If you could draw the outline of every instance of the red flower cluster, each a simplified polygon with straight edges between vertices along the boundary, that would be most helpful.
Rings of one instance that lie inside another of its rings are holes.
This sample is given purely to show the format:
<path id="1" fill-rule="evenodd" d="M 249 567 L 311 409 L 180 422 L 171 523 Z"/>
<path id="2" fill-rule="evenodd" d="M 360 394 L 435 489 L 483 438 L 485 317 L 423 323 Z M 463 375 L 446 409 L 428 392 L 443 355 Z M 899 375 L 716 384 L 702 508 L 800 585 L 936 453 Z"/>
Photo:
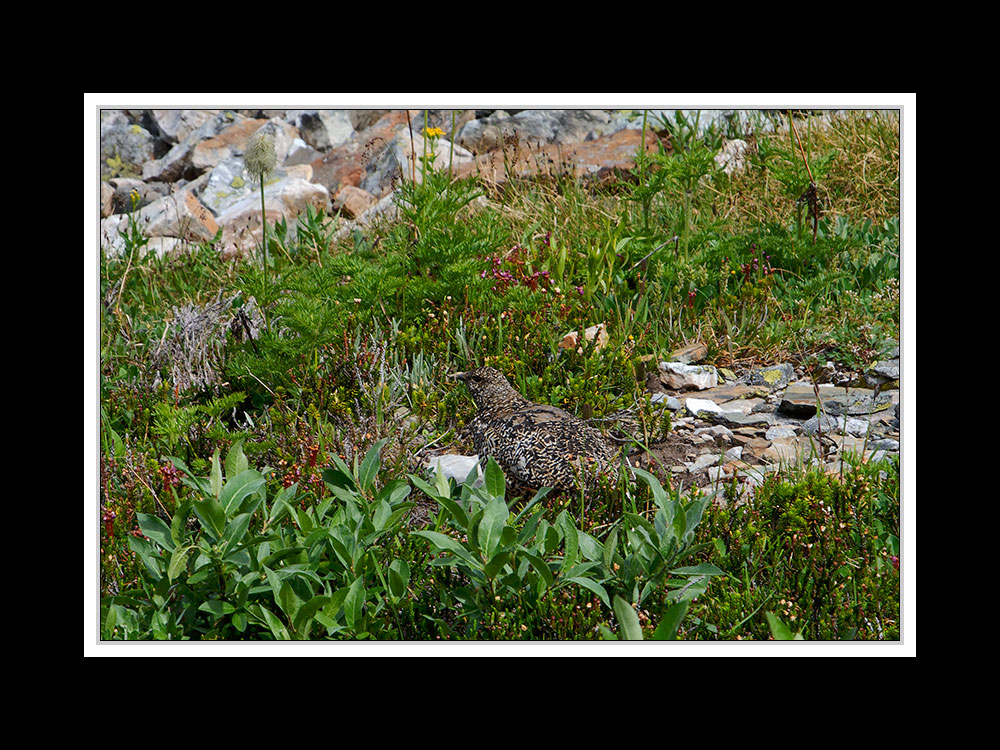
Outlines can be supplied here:
<path id="1" fill-rule="evenodd" d="M 534 292 L 541 286 L 546 289 L 550 283 L 550 272 L 537 270 L 527 273 L 527 250 L 518 243 L 512 247 L 506 259 L 499 254 L 490 257 L 491 267 L 483 270 L 480 274 L 481 278 L 493 278 L 497 283 L 492 287 L 494 291 L 502 291 L 513 285 L 527 286 Z M 510 270 L 504 267 L 505 262 Z"/>

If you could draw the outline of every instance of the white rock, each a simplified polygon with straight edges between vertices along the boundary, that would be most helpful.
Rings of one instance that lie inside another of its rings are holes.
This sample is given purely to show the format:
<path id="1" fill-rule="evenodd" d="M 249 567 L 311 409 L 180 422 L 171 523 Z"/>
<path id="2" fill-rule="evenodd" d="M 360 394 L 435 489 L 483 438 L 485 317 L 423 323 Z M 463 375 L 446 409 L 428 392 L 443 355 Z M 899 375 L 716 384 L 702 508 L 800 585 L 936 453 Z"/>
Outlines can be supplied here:
<path id="1" fill-rule="evenodd" d="M 819 417 L 814 416 L 804 422 L 802 427 L 804 432 L 809 435 L 816 434 L 821 428 L 824 433 L 837 433 L 860 437 L 865 436 L 869 429 L 869 421 L 848 416 L 834 416 L 824 414 L 821 423 Z"/>
<path id="2" fill-rule="evenodd" d="M 715 163 L 718 169 L 729 175 L 742 171 L 746 163 L 745 155 L 748 145 L 746 141 L 739 139 L 725 141 L 720 151 L 714 158 Z"/>
<path id="3" fill-rule="evenodd" d="M 217 216 L 221 216 L 232 207 L 250 196 L 255 196 L 259 207 L 260 196 L 258 183 L 245 170 L 242 156 L 223 160 L 208 173 L 207 181 L 198 193 L 199 197 Z M 265 200 L 270 186 L 289 178 L 295 178 L 308 181 L 312 178 L 312 167 L 307 164 L 287 167 L 278 167 L 265 178 Z"/>
<path id="4" fill-rule="evenodd" d="M 684 402 L 686 410 L 693 416 L 699 416 L 701 412 L 717 413 L 721 413 L 722 409 L 713 401 L 706 399 L 687 398 Z"/>
<path id="5" fill-rule="evenodd" d="M 686 465 L 688 469 L 691 473 L 695 473 L 709 467 L 715 466 L 720 463 L 720 455 L 710 453 L 706 453 L 699 456 L 692 462 Z"/>
<path id="6" fill-rule="evenodd" d="M 726 450 L 724 454 L 724 459 L 726 462 L 731 461 L 741 460 L 742 458 L 743 446 L 739 445 Z"/>
<path id="7" fill-rule="evenodd" d="M 661 379 L 667 387 L 674 389 L 680 389 L 693 387 L 700 390 L 714 387 L 718 385 L 718 374 L 715 367 L 710 365 L 690 365 L 678 362 L 660 362 L 658 368 L 663 375 Z"/>
<path id="8" fill-rule="evenodd" d="M 794 437 L 796 433 L 795 428 L 789 425 L 776 425 L 768 429 L 765 434 L 765 438 L 768 440 L 774 440 L 780 438 Z"/>
<path id="9" fill-rule="evenodd" d="M 283 163 L 284 166 L 292 166 L 300 164 L 309 164 L 316 159 L 323 155 L 300 138 L 295 138 L 292 142 L 287 155 Z"/>
<path id="10" fill-rule="evenodd" d="M 330 211 L 330 195 L 325 187 L 298 177 L 291 177 L 265 187 L 264 194 L 266 217 L 269 227 L 283 218 L 292 230 L 299 215 L 305 212 L 310 204 L 315 210 Z M 253 193 L 232 205 L 217 217 L 218 224 L 223 227 L 222 251 L 225 256 L 245 256 L 256 252 L 262 241 L 260 194 Z"/>
<path id="11" fill-rule="evenodd" d="M 722 438 L 726 443 L 731 442 L 733 435 L 732 431 L 723 425 L 715 425 L 708 427 L 695 429 L 692 433 L 696 436 L 708 436 L 711 438 Z"/>
<path id="12" fill-rule="evenodd" d="M 656 393 L 651 396 L 651 403 L 657 404 L 665 401 L 668 409 L 672 411 L 676 411 L 682 408 L 680 401 L 676 397 L 663 393 Z"/>
<path id="13" fill-rule="evenodd" d="M 446 478 L 453 478 L 460 484 L 464 484 L 472 472 L 476 469 L 477 477 L 473 482 L 472 487 L 480 487 L 484 484 L 483 470 L 479 463 L 478 455 L 469 456 L 447 454 L 431 458 L 426 467 L 431 474 L 436 474 L 439 468 Z"/>
<path id="14" fill-rule="evenodd" d="M 293 110 L 286 112 L 286 118 L 297 126 L 302 134 L 303 140 L 310 146 L 320 152 L 326 152 L 348 141 L 355 131 L 348 110 Z"/>

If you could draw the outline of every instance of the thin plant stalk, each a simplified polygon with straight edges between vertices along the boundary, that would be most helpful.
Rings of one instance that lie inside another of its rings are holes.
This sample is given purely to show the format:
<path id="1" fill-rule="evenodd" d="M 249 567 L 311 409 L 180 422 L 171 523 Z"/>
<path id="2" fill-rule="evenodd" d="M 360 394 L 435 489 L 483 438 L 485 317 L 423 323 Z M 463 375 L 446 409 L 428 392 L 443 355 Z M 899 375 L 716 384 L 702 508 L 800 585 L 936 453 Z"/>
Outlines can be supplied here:
<path id="1" fill-rule="evenodd" d="M 260 192 L 262 216 L 262 240 L 263 254 L 264 272 L 266 277 L 268 264 L 267 237 L 267 227 L 265 201 L 264 190 L 264 180 L 262 174 L 260 181 Z"/>

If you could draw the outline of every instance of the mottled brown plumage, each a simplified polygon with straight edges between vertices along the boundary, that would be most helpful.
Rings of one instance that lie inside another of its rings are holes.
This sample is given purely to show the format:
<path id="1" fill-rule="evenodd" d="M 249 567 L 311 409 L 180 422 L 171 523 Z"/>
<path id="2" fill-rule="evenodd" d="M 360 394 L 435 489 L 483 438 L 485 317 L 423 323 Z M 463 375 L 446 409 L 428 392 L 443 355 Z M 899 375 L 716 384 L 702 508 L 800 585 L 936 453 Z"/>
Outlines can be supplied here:
<path id="1" fill-rule="evenodd" d="M 483 367 L 472 371 L 451 375 L 465 383 L 477 407 L 477 413 L 468 426 L 473 444 L 483 463 L 491 455 L 509 476 L 532 487 L 548 486 L 563 489 L 576 486 L 580 477 L 603 471 L 619 452 L 601 432 L 565 411 L 554 406 L 533 403 L 515 390 L 499 371 L 491 367 Z"/>

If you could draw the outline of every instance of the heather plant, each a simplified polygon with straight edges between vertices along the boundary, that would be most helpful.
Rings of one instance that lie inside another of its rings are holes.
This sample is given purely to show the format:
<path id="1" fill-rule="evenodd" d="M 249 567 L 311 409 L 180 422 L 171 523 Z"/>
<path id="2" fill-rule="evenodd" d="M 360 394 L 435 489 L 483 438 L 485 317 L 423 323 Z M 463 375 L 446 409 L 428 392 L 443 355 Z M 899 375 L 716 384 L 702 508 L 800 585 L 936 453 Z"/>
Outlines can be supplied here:
<path id="1" fill-rule="evenodd" d="M 696 613 L 707 636 L 707 623 L 734 623 L 711 637 L 767 638 L 769 623 L 756 616 L 763 610 L 779 617 L 809 640 L 896 640 L 899 636 L 899 544 L 898 461 L 869 465 L 859 464 L 840 478 L 816 471 L 766 481 L 756 492 L 753 502 L 717 510 L 708 516 L 705 532 L 717 549 L 712 559 L 731 576 L 732 585 L 698 601 Z"/>

